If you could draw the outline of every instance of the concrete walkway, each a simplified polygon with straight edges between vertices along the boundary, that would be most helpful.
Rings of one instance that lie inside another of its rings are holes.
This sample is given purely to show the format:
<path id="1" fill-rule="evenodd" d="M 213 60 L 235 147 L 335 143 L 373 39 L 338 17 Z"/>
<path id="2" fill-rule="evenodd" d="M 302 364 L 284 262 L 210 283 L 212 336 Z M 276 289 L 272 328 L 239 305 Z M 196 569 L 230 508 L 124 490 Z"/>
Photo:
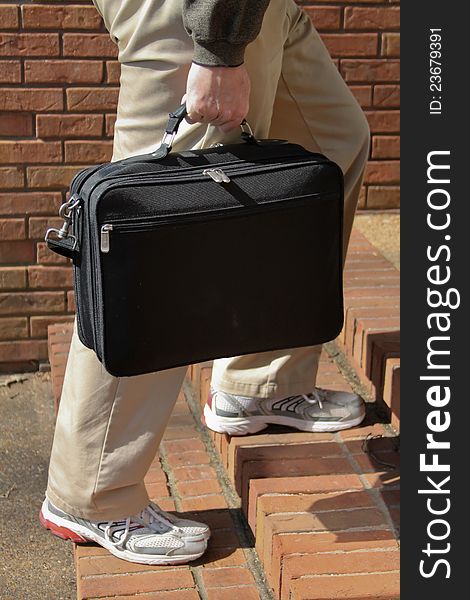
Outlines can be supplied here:
<path id="1" fill-rule="evenodd" d="M 32 374 L 10 375 L 0 376 L 0 521 L 1 525 L 0 546 L 0 599 L 5 600 L 71 600 L 76 598 L 76 586 L 72 547 L 72 543 L 58 539 L 42 528 L 37 518 L 44 495 L 54 424 L 54 404 L 49 373 L 38 373 Z"/>

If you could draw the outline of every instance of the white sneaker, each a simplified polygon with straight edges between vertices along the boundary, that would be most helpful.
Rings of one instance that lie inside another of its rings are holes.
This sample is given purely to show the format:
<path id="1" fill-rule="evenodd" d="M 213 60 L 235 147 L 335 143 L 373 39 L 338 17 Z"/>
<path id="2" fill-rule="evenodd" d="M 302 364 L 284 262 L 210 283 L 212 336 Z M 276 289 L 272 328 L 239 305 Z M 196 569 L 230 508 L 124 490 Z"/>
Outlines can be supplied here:
<path id="1" fill-rule="evenodd" d="M 255 433 L 265 428 L 270 424 L 277 424 L 290 426 L 302 431 L 313 432 L 333 432 L 353 427 L 361 423 L 365 416 L 365 404 L 361 397 L 352 393 L 322 389 L 317 387 L 311 393 L 284 397 L 280 399 L 268 399 L 234 395 L 211 388 L 203 414 L 203 421 L 211 430 L 232 435 L 243 435 Z"/>
<path id="2" fill-rule="evenodd" d="M 39 515 L 40 523 L 55 535 L 64 539 L 69 539 L 77 543 L 95 542 L 107 549 L 115 556 L 131 562 L 160 565 L 185 563 L 199 558 L 207 549 L 207 539 L 203 533 L 197 534 L 194 530 L 177 527 L 149 505 L 138 515 L 130 516 L 123 520 L 107 521 L 92 521 L 68 514 L 53 505 L 46 496 Z"/>

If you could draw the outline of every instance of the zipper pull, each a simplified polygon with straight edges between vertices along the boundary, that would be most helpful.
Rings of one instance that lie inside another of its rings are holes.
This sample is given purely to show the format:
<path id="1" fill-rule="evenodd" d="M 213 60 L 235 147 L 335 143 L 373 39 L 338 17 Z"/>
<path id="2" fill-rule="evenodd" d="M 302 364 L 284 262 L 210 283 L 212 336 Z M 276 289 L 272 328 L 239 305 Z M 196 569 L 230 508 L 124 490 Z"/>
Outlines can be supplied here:
<path id="1" fill-rule="evenodd" d="M 110 248 L 109 231 L 113 230 L 113 225 L 111 224 L 104 224 L 101 228 L 100 246 L 101 252 L 105 253 L 109 252 Z"/>
<path id="2" fill-rule="evenodd" d="M 215 182 L 220 183 L 228 183 L 230 182 L 230 178 L 224 173 L 222 169 L 218 168 L 214 168 L 216 169 L 205 169 L 203 172 L 204 175 L 207 175 L 212 178 Z"/>

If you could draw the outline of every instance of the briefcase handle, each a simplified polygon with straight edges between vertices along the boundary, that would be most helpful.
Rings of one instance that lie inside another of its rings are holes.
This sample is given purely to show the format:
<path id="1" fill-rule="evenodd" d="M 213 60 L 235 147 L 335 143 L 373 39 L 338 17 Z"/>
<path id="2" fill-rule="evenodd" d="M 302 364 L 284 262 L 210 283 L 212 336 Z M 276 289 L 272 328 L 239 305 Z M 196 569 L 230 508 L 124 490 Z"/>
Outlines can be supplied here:
<path id="1" fill-rule="evenodd" d="M 159 159 L 164 157 L 170 152 L 180 124 L 187 115 L 186 103 L 182 103 L 174 112 L 169 113 L 169 117 L 160 146 L 150 155 Z M 240 125 L 242 131 L 241 136 L 244 141 L 251 143 L 257 143 L 251 128 L 244 118 Z"/>

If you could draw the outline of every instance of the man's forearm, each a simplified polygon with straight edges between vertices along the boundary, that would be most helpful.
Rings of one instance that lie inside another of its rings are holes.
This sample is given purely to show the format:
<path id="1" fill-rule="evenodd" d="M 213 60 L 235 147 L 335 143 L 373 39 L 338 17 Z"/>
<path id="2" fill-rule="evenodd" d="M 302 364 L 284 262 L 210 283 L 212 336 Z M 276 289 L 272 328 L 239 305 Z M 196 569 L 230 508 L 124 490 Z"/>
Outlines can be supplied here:
<path id="1" fill-rule="evenodd" d="M 186 30 L 194 42 L 194 51 L 193 62 L 209 66 L 238 66 L 244 62 L 244 55 L 247 44 L 254 40 L 258 35 L 269 0 L 184 0 L 183 9 L 183 22 Z"/>

